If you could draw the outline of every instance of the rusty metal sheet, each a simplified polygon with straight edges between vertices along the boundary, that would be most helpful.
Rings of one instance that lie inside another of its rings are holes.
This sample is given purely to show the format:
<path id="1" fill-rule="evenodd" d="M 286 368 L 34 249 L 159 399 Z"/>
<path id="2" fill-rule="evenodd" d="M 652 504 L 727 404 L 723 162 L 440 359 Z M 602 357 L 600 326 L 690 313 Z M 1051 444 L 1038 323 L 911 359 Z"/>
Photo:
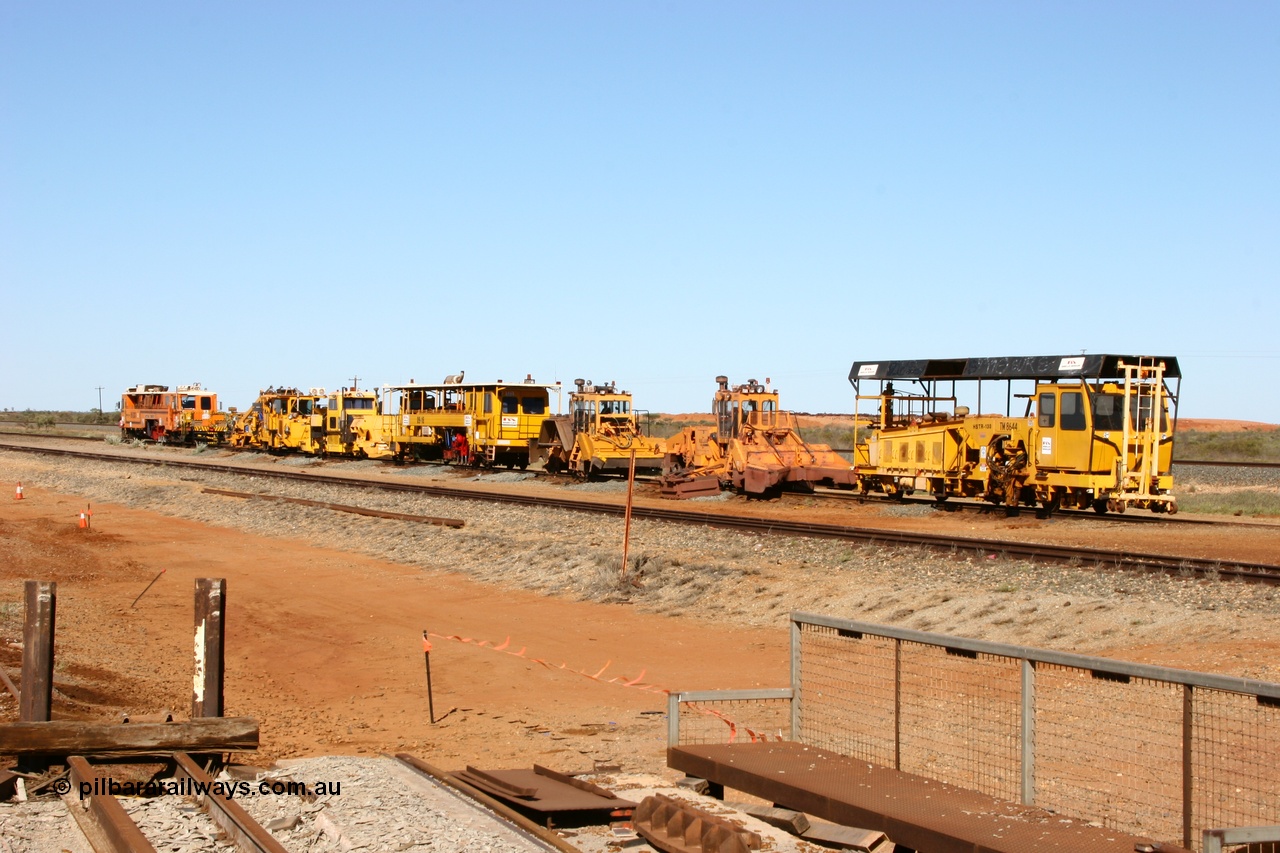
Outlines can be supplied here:
<path id="1" fill-rule="evenodd" d="M 477 771 L 469 766 L 466 771 L 452 771 L 451 775 L 497 798 L 520 808 L 548 814 L 569 812 L 606 811 L 636 808 L 636 803 L 613 796 L 611 792 L 601 789 L 607 796 L 558 779 L 534 769 L 506 769 Z"/>
<path id="2" fill-rule="evenodd" d="M 718 477 L 710 476 L 681 481 L 667 482 L 661 483 L 661 493 L 663 497 L 685 499 L 719 494 L 722 489 Z"/>
<path id="3" fill-rule="evenodd" d="M 655 794 L 644 799 L 636 809 L 632 822 L 636 832 L 655 848 L 666 853 L 748 853 L 761 848 L 762 841 L 759 835 L 725 819 L 663 794 Z"/>
<path id="4" fill-rule="evenodd" d="M 922 777 L 893 770 L 795 742 L 690 745 L 668 748 L 668 767 L 840 824 L 883 832 L 899 844 L 933 853 L 1023 853 L 1030 850 L 1069 853 L 1133 853 L 1135 846 L 1152 840 L 1098 827 L 1039 809 L 1015 804 Z M 1187 853 L 1184 849 L 1165 842 L 1158 848 L 1167 853 Z"/>

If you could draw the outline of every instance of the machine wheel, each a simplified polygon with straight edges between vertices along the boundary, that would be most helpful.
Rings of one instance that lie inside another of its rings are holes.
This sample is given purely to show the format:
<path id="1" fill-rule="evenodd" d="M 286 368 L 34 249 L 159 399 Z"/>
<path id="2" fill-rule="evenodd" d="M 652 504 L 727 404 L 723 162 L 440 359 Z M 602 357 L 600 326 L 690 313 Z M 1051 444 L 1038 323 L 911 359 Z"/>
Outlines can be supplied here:
<path id="1" fill-rule="evenodd" d="M 1100 498 L 1094 500 L 1092 504 L 1093 511 L 1098 514 L 1106 514 L 1109 510 L 1107 499 Z"/>
<path id="2" fill-rule="evenodd" d="M 1060 507 L 1062 498 L 1061 492 L 1054 492 L 1050 498 L 1041 502 L 1041 507 L 1037 514 L 1038 517 L 1044 519 L 1050 518 Z"/>

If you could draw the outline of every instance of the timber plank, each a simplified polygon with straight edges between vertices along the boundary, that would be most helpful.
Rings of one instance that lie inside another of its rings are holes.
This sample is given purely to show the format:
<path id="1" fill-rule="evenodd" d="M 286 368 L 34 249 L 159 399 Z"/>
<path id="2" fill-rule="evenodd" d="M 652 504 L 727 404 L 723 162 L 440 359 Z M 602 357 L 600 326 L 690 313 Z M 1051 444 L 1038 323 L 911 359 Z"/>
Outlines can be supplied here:
<path id="1" fill-rule="evenodd" d="M 102 724 L 67 721 L 0 723 L 0 755 L 78 755 L 167 753 L 176 751 L 217 752 L 257 749 L 259 742 L 259 726 L 257 720 L 247 717 L 199 718 L 183 723 Z"/>

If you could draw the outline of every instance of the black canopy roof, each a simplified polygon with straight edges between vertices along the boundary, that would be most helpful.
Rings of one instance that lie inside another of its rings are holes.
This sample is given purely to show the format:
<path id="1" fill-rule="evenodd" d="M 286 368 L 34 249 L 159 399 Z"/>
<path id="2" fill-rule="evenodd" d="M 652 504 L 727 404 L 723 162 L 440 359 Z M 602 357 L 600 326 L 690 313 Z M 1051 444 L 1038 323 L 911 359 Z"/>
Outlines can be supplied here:
<path id="1" fill-rule="evenodd" d="M 1066 377 L 1081 377 L 1091 379 L 1123 379 L 1119 364 L 1137 364 L 1141 359 L 1148 363 L 1165 363 L 1165 378 L 1181 378 L 1176 357 L 1100 354 L 1066 355 L 974 358 L 860 361 L 854 363 L 849 374 L 850 383 L 860 379 L 983 380 L 1036 380 Z"/>

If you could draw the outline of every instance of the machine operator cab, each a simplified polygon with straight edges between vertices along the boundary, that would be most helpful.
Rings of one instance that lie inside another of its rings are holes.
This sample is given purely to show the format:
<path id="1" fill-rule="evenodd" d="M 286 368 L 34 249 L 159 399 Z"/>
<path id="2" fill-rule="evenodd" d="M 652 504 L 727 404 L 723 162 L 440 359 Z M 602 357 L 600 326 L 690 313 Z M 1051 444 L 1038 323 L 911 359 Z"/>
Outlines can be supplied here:
<path id="1" fill-rule="evenodd" d="M 221 420 L 221 414 L 218 409 L 217 395 L 204 389 L 199 383 L 177 387 L 181 401 L 181 412 L 179 418 L 179 427 L 190 430 L 210 430 L 214 423 Z"/>
<path id="2" fill-rule="evenodd" d="M 780 429 L 795 429 L 793 414 L 779 410 L 779 394 L 772 389 L 769 379 L 762 385 L 752 378 L 742 385 L 730 387 L 726 376 L 716 376 L 718 388 L 714 396 L 712 406 L 716 420 L 718 441 L 723 445 L 735 437 L 746 440 L 749 433 L 756 431 L 767 433 Z"/>
<path id="3" fill-rule="evenodd" d="M 353 388 L 344 388 L 329 394 L 324 412 L 324 452 L 332 454 L 371 458 L 375 459 L 392 457 L 393 453 L 389 434 L 391 429 L 383 417 L 380 403 L 376 391 Z"/>
<path id="4" fill-rule="evenodd" d="M 1118 462 L 1125 462 L 1125 469 L 1146 470 L 1156 475 L 1169 472 L 1172 451 L 1169 402 L 1160 384 L 1147 382 L 1130 383 L 1128 389 L 1114 382 L 1091 384 L 1083 381 L 1077 384 L 1058 383 L 1038 384 L 1033 399 L 1028 401 L 1028 417 L 1034 417 L 1039 442 L 1034 449 L 1039 469 L 1104 473 L 1115 470 Z"/>
<path id="5" fill-rule="evenodd" d="M 576 389 L 570 403 L 574 433 L 598 434 L 606 437 L 635 435 L 641 432 L 632 406 L 632 396 L 626 391 L 618 392 L 616 383 L 594 384 L 578 378 L 575 382 Z"/>

